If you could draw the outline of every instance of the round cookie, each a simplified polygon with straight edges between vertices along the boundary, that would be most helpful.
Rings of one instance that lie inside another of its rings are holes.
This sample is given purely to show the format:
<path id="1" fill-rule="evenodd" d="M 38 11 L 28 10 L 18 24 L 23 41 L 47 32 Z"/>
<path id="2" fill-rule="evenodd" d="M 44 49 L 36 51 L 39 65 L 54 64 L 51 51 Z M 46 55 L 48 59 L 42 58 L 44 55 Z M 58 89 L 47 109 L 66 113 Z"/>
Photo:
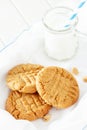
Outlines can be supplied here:
<path id="1" fill-rule="evenodd" d="M 66 70 L 62 68 L 58 67 L 51 66 L 53 67 L 47 67 L 42 69 L 38 74 L 36 80 L 36 87 L 38 92 L 42 98 L 46 102 L 51 105 L 55 107 L 60 109 L 62 108 L 66 108 L 74 104 L 77 100 L 79 96 L 79 89 L 76 79 Z"/>
<path id="2" fill-rule="evenodd" d="M 6 104 L 5 109 L 10 113 L 17 119 L 22 119 L 29 120 L 31 121 L 36 119 L 41 118 L 45 115 L 47 114 L 51 107 L 51 106 L 45 103 L 41 98 L 38 93 L 30 94 L 20 93 L 16 91 L 12 91 L 12 93 L 11 91 L 6 102 Z"/>
<path id="3" fill-rule="evenodd" d="M 18 65 L 11 69 L 8 73 L 6 78 L 6 82 L 8 87 L 13 90 L 16 90 L 20 92 L 27 93 L 35 93 L 36 91 L 36 77 L 38 73 L 43 67 L 43 66 L 35 64 L 22 64 Z"/>

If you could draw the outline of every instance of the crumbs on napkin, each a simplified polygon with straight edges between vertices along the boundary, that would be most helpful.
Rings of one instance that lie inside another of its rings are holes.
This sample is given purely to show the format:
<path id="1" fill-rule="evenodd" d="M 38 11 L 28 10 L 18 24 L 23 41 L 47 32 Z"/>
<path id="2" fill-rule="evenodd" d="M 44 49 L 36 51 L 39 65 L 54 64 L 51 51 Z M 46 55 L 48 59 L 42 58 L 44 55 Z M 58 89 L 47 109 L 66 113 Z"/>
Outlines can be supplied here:
<path id="1" fill-rule="evenodd" d="M 85 76 L 84 78 L 83 76 L 83 81 L 86 82 L 87 82 L 87 76 Z"/>
<path id="2" fill-rule="evenodd" d="M 78 68 L 74 67 L 72 69 L 72 73 L 76 75 L 80 74 L 79 73 L 79 72 Z"/>
<path id="3" fill-rule="evenodd" d="M 51 115 L 50 114 L 46 114 L 48 115 L 45 115 L 42 119 L 47 122 L 48 121 L 51 119 Z"/>

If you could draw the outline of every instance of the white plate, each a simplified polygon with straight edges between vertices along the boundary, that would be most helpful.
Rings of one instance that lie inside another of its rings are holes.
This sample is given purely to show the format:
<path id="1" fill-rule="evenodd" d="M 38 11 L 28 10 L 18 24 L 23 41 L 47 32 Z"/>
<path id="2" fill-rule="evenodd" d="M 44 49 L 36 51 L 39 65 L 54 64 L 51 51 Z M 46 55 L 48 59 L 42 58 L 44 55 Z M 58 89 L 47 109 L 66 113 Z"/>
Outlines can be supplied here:
<path id="1" fill-rule="evenodd" d="M 86 71 L 87 65 L 87 60 L 86 62 L 87 56 L 87 38 L 79 37 L 79 48 L 77 53 L 75 57 L 73 57 L 73 59 L 63 62 L 59 62 L 55 60 L 49 58 L 46 54 L 44 48 L 44 42 L 43 29 L 41 24 L 40 23 L 36 23 L 29 31 L 26 31 L 16 40 L 14 44 L 10 45 L 10 46 L 0 53 L 0 98 L 0 108 L 3 109 L 4 109 L 5 102 L 8 94 L 9 90 L 6 85 L 5 79 L 6 73 L 7 73 L 9 69 L 18 64 L 23 63 L 36 63 L 41 64 L 46 66 L 55 65 L 60 66 L 66 68 L 70 71 L 73 66 L 74 66 L 78 67 L 80 72 L 79 76 L 76 77 L 79 84 L 80 90 L 80 99 L 87 91 L 87 86 L 85 82 L 84 84 L 82 80 L 83 76 L 87 75 L 87 69 Z M 49 125 L 54 121 L 56 120 L 59 122 L 63 119 L 70 115 L 71 112 L 76 108 L 77 104 L 76 104 L 71 107 L 67 109 L 63 110 L 59 110 L 53 109 L 50 111 L 51 117 L 50 121 L 46 122 L 45 122 L 41 119 L 39 119 L 35 121 L 32 122 L 38 130 L 47 130 Z M 6 121 L 9 123 L 11 123 L 7 121 L 9 120 Z"/>

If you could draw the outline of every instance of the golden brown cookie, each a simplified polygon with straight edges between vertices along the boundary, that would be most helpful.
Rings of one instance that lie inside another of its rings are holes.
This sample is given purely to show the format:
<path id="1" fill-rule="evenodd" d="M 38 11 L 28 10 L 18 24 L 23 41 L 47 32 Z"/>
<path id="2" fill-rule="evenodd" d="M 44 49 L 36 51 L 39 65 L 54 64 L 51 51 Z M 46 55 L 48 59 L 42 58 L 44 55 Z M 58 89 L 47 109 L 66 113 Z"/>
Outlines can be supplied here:
<path id="1" fill-rule="evenodd" d="M 41 98 L 38 93 L 30 94 L 20 93 L 16 91 L 12 91 L 11 93 L 10 91 L 10 94 L 6 102 L 6 110 L 10 113 L 17 119 L 22 119 L 29 120 L 31 121 L 36 119 L 41 118 L 45 115 L 47 114 L 51 107 L 51 106 L 45 103 Z"/>
<path id="2" fill-rule="evenodd" d="M 51 105 L 57 108 L 66 108 L 70 106 L 76 102 L 79 96 L 79 90 L 77 82 L 73 76 L 66 70 L 62 68 L 56 67 L 48 67 L 44 68 L 38 73 L 36 81 L 36 87 L 38 92 L 42 98 L 46 102 Z"/>
<path id="3" fill-rule="evenodd" d="M 43 66 L 35 64 L 21 64 L 19 65 L 18 65 L 11 69 L 8 73 L 6 79 L 7 85 L 10 89 L 20 91 L 18 92 L 28 93 L 32 93 L 36 92 L 36 77 L 38 73 L 43 67 Z"/>

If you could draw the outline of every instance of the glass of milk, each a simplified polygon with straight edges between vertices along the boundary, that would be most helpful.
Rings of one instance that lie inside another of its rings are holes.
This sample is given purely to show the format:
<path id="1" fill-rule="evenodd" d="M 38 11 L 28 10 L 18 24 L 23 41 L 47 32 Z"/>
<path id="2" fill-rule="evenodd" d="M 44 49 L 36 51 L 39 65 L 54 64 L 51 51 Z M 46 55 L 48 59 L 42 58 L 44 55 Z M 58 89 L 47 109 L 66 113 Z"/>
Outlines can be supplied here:
<path id="1" fill-rule="evenodd" d="M 70 13 L 73 13 L 73 10 L 70 9 L 65 7 L 57 7 L 52 9 L 51 9 L 48 11 L 46 13 L 43 18 L 44 31 L 45 45 L 45 50 L 48 56 L 57 60 L 66 60 L 72 58 L 76 53 L 76 51 L 78 47 L 78 39 L 76 31 L 76 26 L 78 22 L 78 18 L 77 18 L 70 23 L 70 26 L 66 27 L 65 26 L 69 20 Z"/>

